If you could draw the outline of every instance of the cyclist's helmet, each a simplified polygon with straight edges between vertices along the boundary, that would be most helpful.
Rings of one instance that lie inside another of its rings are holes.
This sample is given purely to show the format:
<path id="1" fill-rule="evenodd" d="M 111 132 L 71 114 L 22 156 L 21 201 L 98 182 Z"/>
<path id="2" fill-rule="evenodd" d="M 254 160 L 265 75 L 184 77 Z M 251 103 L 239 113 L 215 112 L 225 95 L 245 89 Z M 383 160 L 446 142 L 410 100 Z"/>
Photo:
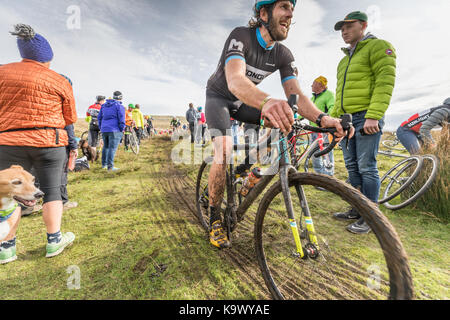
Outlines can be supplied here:
<path id="1" fill-rule="evenodd" d="M 116 100 L 122 100 L 122 93 L 119 91 L 115 91 L 113 94 L 113 99 Z"/>
<path id="2" fill-rule="evenodd" d="M 106 99 L 106 97 L 101 95 L 100 95 L 96 97 L 97 102 L 99 102 Z"/>
<path id="3" fill-rule="evenodd" d="M 128 107 L 132 109 L 135 109 L 135 105 L 133 104 L 129 104 Z"/>
<path id="4" fill-rule="evenodd" d="M 199 112 L 203 111 L 202 110 L 202 107 L 198 107 L 197 110 Z"/>
<path id="5" fill-rule="evenodd" d="M 258 13 L 262 6 L 267 5 L 273 4 L 280 0 L 256 0 L 255 8 Z M 290 0 L 290 1 L 293 5 L 295 7 L 297 0 Z"/>
<path id="6" fill-rule="evenodd" d="M 450 97 L 446 99 L 443 104 L 445 104 L 450 105 Z"/>

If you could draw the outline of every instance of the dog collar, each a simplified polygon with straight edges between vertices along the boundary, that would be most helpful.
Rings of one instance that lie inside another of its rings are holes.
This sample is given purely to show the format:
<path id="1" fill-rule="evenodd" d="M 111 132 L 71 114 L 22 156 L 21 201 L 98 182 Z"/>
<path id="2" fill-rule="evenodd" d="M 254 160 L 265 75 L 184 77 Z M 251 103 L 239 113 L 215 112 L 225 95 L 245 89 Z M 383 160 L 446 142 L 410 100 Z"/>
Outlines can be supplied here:
<path id="1" fill-rule="evenodd" d="M 18 206 L 18 205 L 16 202 L 13 207 L 9 209 L 4 210 L 0 210 L 0 222 L 3 221 L 7 220 L 13 213 Z"/>

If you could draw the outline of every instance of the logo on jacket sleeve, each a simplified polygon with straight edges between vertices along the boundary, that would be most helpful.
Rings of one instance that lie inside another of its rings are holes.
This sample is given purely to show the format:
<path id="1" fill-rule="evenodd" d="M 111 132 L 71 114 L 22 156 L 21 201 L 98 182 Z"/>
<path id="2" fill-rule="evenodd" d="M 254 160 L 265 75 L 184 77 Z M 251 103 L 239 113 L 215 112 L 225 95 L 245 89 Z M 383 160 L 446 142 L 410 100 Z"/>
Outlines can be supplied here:
<path id="1" fill-rule="evenodd" d="M 232 39 L 229 46 L 228 51 L 238 51 L 243 52 L 244 44 L 240 41 L 235 40 L 237 39 Z"/>
<path id="2" fill-rule="evenodd" d="M 392 55 L 393 53 L 394 52 L 390 49 L 388 49 L 384 52 L 388 55 Z"/>

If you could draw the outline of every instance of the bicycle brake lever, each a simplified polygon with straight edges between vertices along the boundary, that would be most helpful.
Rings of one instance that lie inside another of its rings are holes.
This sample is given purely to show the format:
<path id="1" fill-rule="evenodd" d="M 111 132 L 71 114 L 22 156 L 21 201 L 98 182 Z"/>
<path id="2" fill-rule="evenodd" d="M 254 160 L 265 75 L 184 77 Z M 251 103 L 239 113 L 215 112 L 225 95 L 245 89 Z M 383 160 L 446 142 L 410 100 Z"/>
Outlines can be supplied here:
<path id="1" fill-rule="evenodd" d="M 345 114 L 341 116 L 342 121 L 341 122 L 342 128 L 343 126 L 344 131 L 347 131 L 346 142 L 346 148 L 348 151 L 349 140 L 349 136 L 352 125 L 352 115 L 350 114 Z"/>

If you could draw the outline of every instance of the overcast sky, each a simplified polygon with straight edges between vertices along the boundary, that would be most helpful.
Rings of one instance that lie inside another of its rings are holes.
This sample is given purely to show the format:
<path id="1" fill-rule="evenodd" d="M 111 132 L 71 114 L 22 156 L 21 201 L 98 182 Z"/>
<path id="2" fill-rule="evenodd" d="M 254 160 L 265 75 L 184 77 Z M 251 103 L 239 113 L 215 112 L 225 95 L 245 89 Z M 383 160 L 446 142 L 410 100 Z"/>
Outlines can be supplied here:
<path id="1" fill-rule="evenodd" d="M 115 89 L 122 91 L 125 103 L 140 103 L 145 114 L 160 115 L 184 115 L 189 101 L 198 106 L 204 106 L 206 81 L 216 68 L 225 40 L 234 27 L 247 25 L 254 0 L 109 0 L 50 0 L 36 1 L 28 0 L 12 1 L 0 0 L 0 65 L 21 60 L 15 38 L 9 34 L 16 22 L 29 24 L 49 41 L 55 54 L 51 68 L 71 78 L 74 84 L 78 115 L 83 118 L 87 108 L 99 94 L 110 96 Z M 376 36 L 391 42 L 397 51 L 397 81 L 392 101 L 386 116 L 388 128 L 394 129 L 403 120 L 417 111 L 441 104 L 450 94 L 450 25 L 448 21 L 450 1 L 446 0 L 300 0 L 293 15 L 295 22 L 285 43 L 293 53 L 300 72 L 299 80 L 306 95 L 311 95 L 311 83 L 320 74 L 328 78 L 330 91 L 336 90 L 336 67 L 343 55 L 340 48 L 345 46 L 339 32 L 334 32 L 333 25 L 354 9 L 365 11 L 370 15 L 369 29 Z M 259 87 L 275 97 L 284 97 L 278 73 L 265 80 Z"/>

